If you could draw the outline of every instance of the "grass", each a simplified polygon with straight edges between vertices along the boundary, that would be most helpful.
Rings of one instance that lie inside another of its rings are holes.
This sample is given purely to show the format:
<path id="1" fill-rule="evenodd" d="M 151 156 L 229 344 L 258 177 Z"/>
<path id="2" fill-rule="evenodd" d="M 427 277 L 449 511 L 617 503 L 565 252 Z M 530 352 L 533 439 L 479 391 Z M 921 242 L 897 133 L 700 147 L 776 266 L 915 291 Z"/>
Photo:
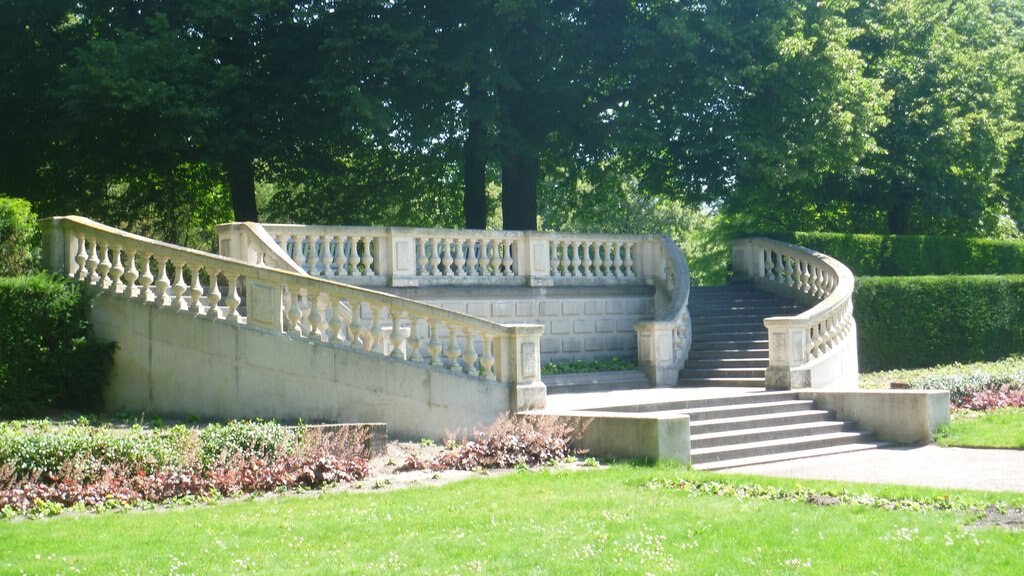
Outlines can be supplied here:
<path id="1" fill-rule="evenodd" d="M 936 435 L 935 443 L 942 446 L 1024 449 L 1024 408 L 1006 408 L 985 413 L 966 411 L 953 411 L 951 424 L 943 426 Z"/>
<path id="2" fill-rule="evenodd" d="M 320 493 L 239 501 L 215 506 L 97 515 L 66 515 L 48 519 L 0 522 L 0 573 L 168 574 L 606 574 L 1009 574 L 1024 571 L 1024 532 L 966 527 L 978 513 L 943 510 L 897 511 L 862 505 L 821 506 L 809 503 L 706 494 L 677 488 L 678 481 L 721 480 L 731 486 L 751 482 L 793 489 L 801 486 L 793 480 L 710 475 L 673 468 L 641 468 L 618 464 L 608 469 L 571 472 L 548 469 L 466 481 L 439 487 L 365 493 Z M 981 508 L 989 504 L 1024 506 L 1024 495 L 953 492 L 907 487 L 851 486 L 851 490 L 893 498 L 945 499 Z M 803 488 L 841 490 L 841 484 L 805 481 Z"/>

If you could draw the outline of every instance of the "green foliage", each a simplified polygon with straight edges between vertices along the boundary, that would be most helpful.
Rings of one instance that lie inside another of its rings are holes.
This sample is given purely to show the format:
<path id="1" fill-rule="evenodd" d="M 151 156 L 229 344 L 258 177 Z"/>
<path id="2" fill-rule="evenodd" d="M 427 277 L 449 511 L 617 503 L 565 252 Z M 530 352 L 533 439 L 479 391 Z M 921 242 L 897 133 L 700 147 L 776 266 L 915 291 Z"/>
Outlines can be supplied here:
<path id="1" fill-rule="evenodd" d="M 549 375 L 582 373 L 608 371 L 612 371 L 633 370 L 637 368 L 636 363 L 631 360 L 626 360 L 616 357 L 609 359 L 598 359 L 590 361 L 579 360 L 566 363 L 549 363 L 544 365 L 542 369 L 543 373 Z"/>
<path id="2" fill-rule="evenodd" d="M 954 412 L 951 423 L 941 426 L 936 435 L 936 444 L 944 446 L 987 448 L 1024 449 L 1024 408 L 1014 407 L 1001 409 L 986 413 Z"/>
<path id="3" fill-rule="evenodd" d="M 849 234 L 820 232 L 791 232 L 787 233 L 769 233 L 771 237 L 819 251 L 833 257 L 847 265 L 856 276 L 912 276 L 962 274 L 1024 274 L 1024 241 L 981 238 L 962 238 L 942 236 Z"/>
<path id="4" fill-rule="evenodd" d="M 1019 322 L 1024 315 L 1024 276 L 929 276 L 925 277 L 859 277 L 854 294 L 854 314 L 857 324 L 860 362 L 861 369 L 867 371 L 887 368 L 928 366 L 956 361 L 973 361 L 999 358 L 1024 351 L 1024 323 Z"/>
<path id="5" fill-rule="evenodd" d="M 295 433 L 274 422 L 266 422 L 258 421 L 232 421 L 223 425 L 216 424 L 205 427 L 199 436 L 202 446 L 202 455 L 204 463 L 210 463 L 237 455 L 243 455 L 249 457 L 267 457 L 277 452 L 289 452 L 297 440 Z"/>
<path id="6" fill-rule="evenodd" d="M 36 217 L 29 202 L 24 199 L 0 197 L 0 276 L 15 276 L 29 273 L 37 268 L 39 253 L 39 232 Z"/>
<path id="7" fill-rule="evenodd" d="M 87 319 L 89 297 L 79 284 L 67 279 L 41 274 L 10 278 L 0 278 L 0 416 L 8 417 L 33 414 L 55 409 L 91 409 L 96 407 L 111 364 L 114 344 L 98 342 L 90 337 Z"/>

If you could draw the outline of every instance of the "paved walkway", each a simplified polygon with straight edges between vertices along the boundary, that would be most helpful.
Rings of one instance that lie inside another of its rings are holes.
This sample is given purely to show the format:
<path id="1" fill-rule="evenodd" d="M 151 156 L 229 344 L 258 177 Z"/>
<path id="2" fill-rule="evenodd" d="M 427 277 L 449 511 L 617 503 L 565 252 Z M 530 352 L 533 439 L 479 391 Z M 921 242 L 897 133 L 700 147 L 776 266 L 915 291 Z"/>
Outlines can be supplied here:
<path id="1" fill-rule="evenodd" d="M 796 478 L 896 484 L 972 490 L 1024 492 L 1024 450 L 1011 450 L 944 448 L 932 445 L 918 447 L 898 447 L 733 468 L 721 472 Z"/>

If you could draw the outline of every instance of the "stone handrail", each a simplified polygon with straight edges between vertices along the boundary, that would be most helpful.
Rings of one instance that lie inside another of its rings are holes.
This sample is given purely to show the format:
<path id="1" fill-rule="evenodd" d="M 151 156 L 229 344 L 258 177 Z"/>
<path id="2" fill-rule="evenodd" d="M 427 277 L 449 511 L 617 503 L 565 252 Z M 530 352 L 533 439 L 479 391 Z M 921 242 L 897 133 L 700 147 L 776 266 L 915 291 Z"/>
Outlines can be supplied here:
<path id="1" fill-rule="evenodd" d="M 691 341 L 688 303 L 690 276 L 685 256 L 675 243 L 661 235 L 622 235 L 409 228 L 393 227 L 388 228 L 235 223 L 217 226 L 222 254 L 255 262 L 253 254 L 273 252 L 285 254 L 297 268 L 315 276 L 347 283 L 382 286 L 479 285 L 518 285 L 537 286 L 645 284 L 657 286 L 655 320 L 636 323 L 638 363 L 655 385 L 672 386 L 678 382 L 678 372 L 688 356 Z M 271 245 L 256 250 L 246 238 L 256 238 L 253 229 L 265 230 L 258 240 L 272 239 Z"/>
<path id="2" fill-rule="evenodd" d="M 857 386 L 856 327 L 853 314 L 854 275 L 844 264 L 824 254 L 791 244 L 764 238 L 746 238 L 734 241 L 732 246 L 734 274 L 738 277 L 752 278 L 757 287 L 814 305 L 808 310 L 792 317 L 775 317 L 764 319 L 769 335 L 769 365 L 766 377 L 766 387 L 788 389 L 814 387 Z"/>
<path id="3" fill-rule="evenodd" d="M 246 226 L 261 228 L 269 239 L 299 267 L 310 275 L 358 285 L 395 286 L 455 285 L 469 284 L 538 285 L 632 283 L 651 283 L 664 277 L 665 268 L 660 252 L 661 241 L 657 236 L 609 235 L 385 227 L 313 226 L 278 224 L 229 223 L 217 227 L 223 254 L 245 259 L 241 250 L 245 243 L 238 240 Z"/>
<path id="4" fill-rule="evenodd" d="M 265 267 L 267 256 L 260 251 L 260 266 L 134 235 L 76 216 L 46 219 L 42 223 L 47 263 L 51 269 L 87 283 L 112 296 L 127 298 L 212 321 L 240 324 L 326 345 L 352 348 L 516 386 L 515 410 L 543 404 L 543 385 L 540 381 L 540 341 L 543 325 L 504 325 L 372 290 L 327 281 L 295 271 Z"/>

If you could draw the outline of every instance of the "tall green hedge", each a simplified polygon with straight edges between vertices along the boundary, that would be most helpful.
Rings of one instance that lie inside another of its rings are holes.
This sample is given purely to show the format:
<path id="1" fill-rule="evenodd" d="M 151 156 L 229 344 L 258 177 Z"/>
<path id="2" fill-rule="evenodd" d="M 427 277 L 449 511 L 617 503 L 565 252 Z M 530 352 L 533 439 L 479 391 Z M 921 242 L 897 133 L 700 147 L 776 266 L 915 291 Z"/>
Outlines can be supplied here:
<path id="1" fill-rule="evenodd" d="M 53 410 L 91 410 L 99 407 L 101 390 L 112 362 L 113 344 L 98 342 L 90 338 L 87 317 L 89 298 L 80 285 L 70 280 L 44 274 L 0 279 L 0 417 L 31 416 Z"/>
<path id="2" fill-rule="evenodd" d="M 847 265 L 856 276 L 918 276 L 927 275 L 1024 274 L 1024 241 L 908 235 L 875 235 L 808 232 L 784 232 L 768 234 L 774 238 L 809 248 L 830 255 Z"/>
<path id="3" fill-rule="evenodd" d="M 28 201 L 16 198 L 0 197 L 0 276 L 13 276 L 29 273 L 35 270 L 38 262 L 39 246 L 39 234 L 36 215 L 32 212 L 31 205 Z"/>
<path id="4" fill-rule="evenodd" d="M 925 367 L 943 363 L 992 360 L 1024 352 L 1024 276 L 939 276 L 901 277 L 857 277 L 854 295 L 854 315 L 857 322 L 860 365 L 861 371 L 895 368 Z"/>

